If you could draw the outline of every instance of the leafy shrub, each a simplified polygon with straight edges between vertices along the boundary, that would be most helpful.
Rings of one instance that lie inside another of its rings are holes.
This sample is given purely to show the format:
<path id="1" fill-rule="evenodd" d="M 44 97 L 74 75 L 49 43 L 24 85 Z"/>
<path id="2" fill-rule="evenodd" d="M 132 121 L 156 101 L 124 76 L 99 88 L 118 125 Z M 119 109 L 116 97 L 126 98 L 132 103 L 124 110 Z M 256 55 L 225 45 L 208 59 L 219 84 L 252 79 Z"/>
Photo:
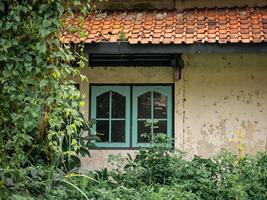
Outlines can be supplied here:
<path id="1" fill-rule="evenodd" d="M 84 65 L 84 59 L 77 54 L 70 46 L 62 44 L 59 40 L 59 34 L 61 30 L 61 18 L 64 12 L 66 17 L 70 14 L 72 8 L 76 10 L 79 5 L 82 10 L 87 9 L 87 1 L 70 0 L 66 1 L 52 0 L 28 1 L 2 0 L 0 4 L 0 83 L 0 199 L 62 199 L 67 198 L 68 188 L 78 190 L 66 177 L 67 173 L 78 168 L 80 164 L 79 155 L 89 153 L 86 147 L 88 143 L 82 136 L 85 130 L 89 130 L 89 124 L 84 120 L 83 116 L 79 111 L 79 107 L 82 103 L 81 94 L 74 86 L 74 82 L 69 79 L 73 76 L 80 76 L 78 69 L 71 66 L 74 61 L 78 61 L 80 68 Z"/>
<path id="2" fill-rule="evenodd" d="M 89 130 L 89 125 L 78 111 L 81 100 L 81 96 L 68 78 L 79 73 L 77 69 L 71 67 L 71 63 L 77 59 L 71 48 L 61 44 L 58 38 L 61 26 L 60 22 L 63 12 L 68 15 L 70 8 L 79 9 L 84 14 L 88 1 L 71 0 L 67 1 L 52 0 L 28 1 L 4 0 L 0 2 L 0 46 L 0 180 L 0 199 L 14 200 L 51 199 L 172 199 L 267 199 L 267 156 L 265 152 L 254 156 L 245 156 L 241 158 L 225 151 L 211 159 L 196 157 L 190 161 L 185 160 L 182 153 L 173 149 L 170 140 L 162 135 L 154 138 L 153 134 L 148 137 L 154 139 L 152 148 L 146 149 L 141 149 L 135 158 L 128 157 L 128 163 L 125 167 L 112 171 L 104 170 L 97 172 L 91 172 L 87 175 L 74 173 L 79 164 L 79 154 L 88 154 L 87 143 L 82 136 L 84 130 Z M 78 58 L 78 63 L 82 66 L 84 61 Z"/>
<path id="3" fill-rule="evenodd" d="M 134 159 L 129 156 L 128 163 L 124 167 L 110 171 L 106 169 L 101 171 L 95 172 L 90 175 L 99 181 L 99 184 L 88 185 L 85 190 L 89 198 L 94 199 L 167 199 L 214 199 L 229 200 L 263 199 L 267 199 L 267 153 L 260 153 L 255 156 L 251 156 L 247 155 L 241 158 L 238 156 L 226 151 L 222 151 L 216 156 L 208 159 L 196 156 L 191 160 L 186 160 L 183 153 L 172 148 L 170 140 L 162 135 L 155 137 L 154 146 L 150 148 L 140 150 Z"/>

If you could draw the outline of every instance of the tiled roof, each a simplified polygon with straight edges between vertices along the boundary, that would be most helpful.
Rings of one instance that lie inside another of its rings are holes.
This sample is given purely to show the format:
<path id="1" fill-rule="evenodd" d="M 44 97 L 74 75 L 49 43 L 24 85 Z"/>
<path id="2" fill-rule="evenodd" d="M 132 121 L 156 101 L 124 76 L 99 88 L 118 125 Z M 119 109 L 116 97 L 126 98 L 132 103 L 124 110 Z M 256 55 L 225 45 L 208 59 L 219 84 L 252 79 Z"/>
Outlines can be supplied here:
<path id="1" fill-rule="evenodd" d="M 102 11 L 97 13 L 93 13 L 81 21 L 78 17 L 63 19 L 65 29 L 62 33 L 61 37 L 61 41 L 65 43 L 78 43 L 83 42 L 87 43 L 98 42 L 110 42 L 127 41 L 131 44 L 139 43 L 144 44 L 150 43 L 155 44 L 161 43 L 166 44 L 172 43 L 176 44 L 187 43 L 185 44 L 200 43 L 253 43 L 267 42 L 267 7 L 247 7 L 243 8 L 225 8 L 203 9 L 193 9 L 181 11 L 175 10 L 157 10 L 135 11 Z M 78 32 L 75 32 L 77 27 L 80 27 Z"/>

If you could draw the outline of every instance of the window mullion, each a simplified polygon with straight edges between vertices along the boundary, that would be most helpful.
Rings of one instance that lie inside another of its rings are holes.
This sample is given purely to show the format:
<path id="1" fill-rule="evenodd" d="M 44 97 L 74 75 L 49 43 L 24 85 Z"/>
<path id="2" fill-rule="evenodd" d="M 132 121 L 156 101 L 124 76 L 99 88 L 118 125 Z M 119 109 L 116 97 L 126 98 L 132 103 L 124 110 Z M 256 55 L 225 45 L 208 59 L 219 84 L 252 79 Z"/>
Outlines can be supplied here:
<path id="1" fill-rule="evenodd" d="M 112 108 L 112 91 L 110 91 L 109 106 L 109 142 L 111 142 L 111 122 Z"/>

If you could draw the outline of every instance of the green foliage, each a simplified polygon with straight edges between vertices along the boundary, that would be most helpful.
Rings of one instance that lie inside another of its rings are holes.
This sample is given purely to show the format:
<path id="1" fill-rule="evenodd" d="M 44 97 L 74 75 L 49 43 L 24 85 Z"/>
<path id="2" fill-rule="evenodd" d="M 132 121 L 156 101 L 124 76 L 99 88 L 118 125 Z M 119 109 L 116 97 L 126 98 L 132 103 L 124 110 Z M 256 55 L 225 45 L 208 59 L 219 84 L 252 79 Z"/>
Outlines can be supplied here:
<path id="1" fill-rule="evenodd" d="M 26 1 L 6 0 L 0 2 L 0 89 L 0 197 L 7 199 L 33 199 L 37 198 L 46 199 L 63 199 L 67 196 L 66 189 L 72 185 L 66 186 L 65 173 L 78 168 L 80 163 L 79 154 L 89 154 L 86 147 L 88 143 L 82 136 L 83 132 L 89 129 L 89 125 L 78 110 L 82 100 L 79 91 L 73 86 L 74 82 L 69 80 L 74 76 L 79 76 L 79 71 L 71 66 L 72 61 L 78 60 L 81 68 L 84 63 L 84 59 L 73 51 L 71 47 L 63 44 L 58 40 L 61 29 L 61 18 L 63 14 L 71 15 L 71 9 L 82 9 L 84 13 L 88 2 L 75 0 L 65 1 L 54 0 Z"/>
<path id="2" fill-rule="evenodd" d="M 245 156 L 241 158 L 229 152 L 223 151 L 215 157 L 208 159 L 196 156 L 191 160 L 186 160 L 182 152 L 174 150 L 171 146 L 171 141 L 162 134 L 160 134 L 154 138 L 153 148 L 141 149 L 133 160 L 129 155 L 128 162 L 124 167 L 118 168 L 120 164 L 115 164 L 116 169 L 109 171 L 106 169 L 96 172 L 91 172 L 90 176 L 98 180 L 98 183 L 88 185 L 85 190 L 87 196 L 91 199 L 141 199 L 162 200 L 166 199 L 189 200 L 212 199 L 231 200 L 263 199 L 267 199 L 267 153 L 260 153 L 255 156 Z M 123 158 L 116 156 L 112 156 L 113 162 L 117 161 L 121 163 Z"/>
<path id="3" fill-rule="evenodd" d="M 175 152 L 172 148 L 172 141 L 163 134 L 158 134 L 152 141 L 153 145 L 151 148 L 145 149 L 141 149 L 133 161 L 131 157 L 127 160 L 130 161 L 125 167 L 126 172 L 125 173 L 126 176 L 135 177 L 134 181 L 128 181 L 128 184 L 131 184 L 133 186 L 140 183 L 140 182 L 148 184 L 166 184 L 171 182 L 170 178 L 174 172 L 173 166 L 179 164 L 180 159 L 181 155 L 179 152 Z M 126 179 L 130 180 L 130 178 L 126 177 Z"/>
<path id="4" fill-rule="evenodd" d="M 231 199 L 236 200 L 255 199 L 262 200 L 267 198 L 267 156 L 265 152 L 254 156 L 245 156 L 239 157 L 227 152 L 223 152 L 210 160 L 195 156 L 191 161 L 184 159 L 184 154 L 172 148 L 172 142 L 162 134 L 151 136 L 153 147 L 148 149 L 141 149 L 134 159 L 129 156 L 127 165 L 112 171 L 106 169 L 96 172 L 91 172 L 87 175 L 75 173 L 80 161 L 78 156 L 89 154 L 86 147 L 90 144 L 83 137 L 84 131 L 90 130 L 90 125 L 83 119 L 78 106 L 82 104 L 80 92 L 75 89 L 73 81 L 68 81 L 72 76 L 79 75 L 78 70 L 71 67 L 71 63 L 78 60 L 78 64 L 82 66 L 84 60 L 74 53 L 70 47 L 62 44 L 58 39 L 61 28 L 60 22 L 63 12 L 67 15 L 71 14 L 71 9 L 80 9 L 82 13 L 86 15 L 87 1 L 72 0 L 68 1 L 51 0 L 29 1 L 4 0 L 0 2 L 0 116 L 0 199 L 14 200 L 51 199 L 163 199 Z M 84 32 L 80 32 L 80 36 L 84 36 Z M 123 33 L 119 38 L 124 39 Z"/>
<path id="5" fill-rule="evenodd" d="M 120 31 L 119 34 L 119 41 L 127 41 L 127 39 L 125 33 L 126 32 Z"/>

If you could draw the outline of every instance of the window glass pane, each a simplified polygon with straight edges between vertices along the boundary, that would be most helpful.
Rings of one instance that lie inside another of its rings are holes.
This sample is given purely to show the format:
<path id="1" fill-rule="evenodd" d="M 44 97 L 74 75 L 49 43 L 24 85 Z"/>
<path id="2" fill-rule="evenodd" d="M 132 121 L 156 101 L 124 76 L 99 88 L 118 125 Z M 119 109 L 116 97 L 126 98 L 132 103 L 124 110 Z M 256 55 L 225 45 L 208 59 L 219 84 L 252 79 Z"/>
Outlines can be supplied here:
<path id="1" fill-rule="evenodd" d="M 137 142 L 140 143 L 145 143 L 149 142 L 150 135 L 151 133 L 151 127 L 147 126 L 145 126 L 146 122 L 147 121 L 142 120 L 140 121 L 138 121 L 138 133 Z"/>
<path id="2" fill-rule="evenodd" d="M 155 126 L 153 130 L 154 133 L 160 133 L 167 134 L 167 121 L 158 121 L 158 122 Z"/>
<path id="3" fill-rule="evenodd" d="M 100 142 L 109 142 L 109 121 L 107 120 L 98 120 L 96 123 L 96 128 L 97 136 L 99 136 L 101 140 Z"/>
<path id="4" fill-rule="evenodd" d="M 125 118 L 125 111 L 126 97 L 121 95 L 118 93 L 112 91 L 112 118 Z"/>
<path id="5" fill-rule="evenodd" d="M 107 92 L 99 96 L 97 96 L 97 104 L 96 102 L 97 108 L 97 112 L 96 117 L 99 118 L 109 118 L 109 104 L 110 92 Z"/>
<path id="6" fill-rule="evenodd" d="M 142 118 L 149 119 L 151 118 L 151 92 L 148 92 L 138 97 L 138 118 Z"/>
<path id="7" fill-rule="evenodd" d="M 112 130 L 111 133 L 111 142 L 125 142 L 125 120 L 112 120 L 111 125 L 112 128 L 110 129 Z"/>
<path id="8" fill-rule="evenodd" d="M 154 92 L 153 95 L 153 108 L 154 118 L 157 119 L 157 118 L 160 119 L 166 119 L 167 117 L 167 96 L 164 95 L 157 92 Z"/>

